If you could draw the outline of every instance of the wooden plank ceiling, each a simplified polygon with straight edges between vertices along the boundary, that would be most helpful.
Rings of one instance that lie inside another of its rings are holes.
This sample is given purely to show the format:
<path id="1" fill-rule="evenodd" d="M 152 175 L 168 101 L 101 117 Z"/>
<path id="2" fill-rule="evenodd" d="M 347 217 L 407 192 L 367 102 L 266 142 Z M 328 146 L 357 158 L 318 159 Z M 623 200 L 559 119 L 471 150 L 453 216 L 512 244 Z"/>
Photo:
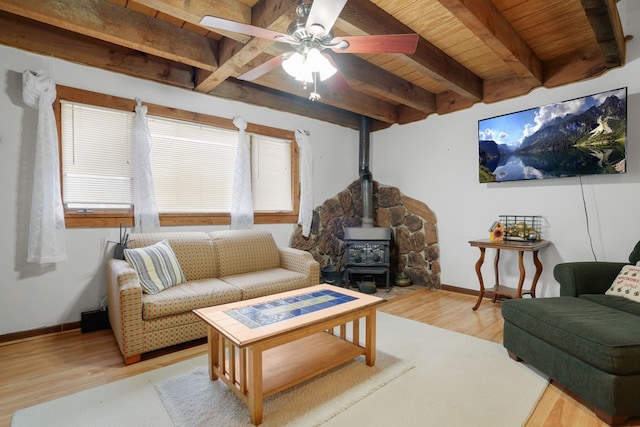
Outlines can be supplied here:
<path id="1" fill-rule="evenodd" d="M 186 89 L 307 116 L 356 129 L 361 115 L 372 118 L 372 130 L 423 119 L 432 113 L 444 114 L 467 108 L 478 102 L 490 103 L 521 95 L 539 86 L 553 87 L 592 78 L 614 67 L 623 66 L 625 59 L 625 42 L 614 0 L 348 0 L 333 28 L 335 35 L 360 35 L 416 33 L 420 36 L 416 52 L 411 54 L 331 54 L 349 85 L 349 89 L 333 90 L 321 82 L 317 90 L 323 97 L 318 101 L 308 100 L 309 91 L 279 68 L 251 82 L 236 79 L 239 75 L 291 48 L 287 44 L 249 37 L 238 33 L 216 33 L 198 24 L 205 14 L 284 32 L 294 19 L 297 0 L 0 0 L 0 43 L 15 47 Z"/>

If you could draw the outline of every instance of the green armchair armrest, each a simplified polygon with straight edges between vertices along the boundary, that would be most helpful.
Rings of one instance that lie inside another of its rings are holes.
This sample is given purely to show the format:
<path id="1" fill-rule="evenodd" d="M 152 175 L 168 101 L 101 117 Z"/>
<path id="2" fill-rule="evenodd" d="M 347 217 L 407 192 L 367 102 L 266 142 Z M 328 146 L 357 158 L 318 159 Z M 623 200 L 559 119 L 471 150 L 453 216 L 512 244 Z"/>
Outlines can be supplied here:
<path id="1" fill-rule="evenodd" d="M 611 285 L 622 268 L 627 263 L 621 262 L 590 262 L 574 262 L 557 264 L 554 269 L 554 276 L 560 285 L 560 296 L 577 296 L 581 294 L 604 294 Z"/>
<path id="2" fill-rule="evenodd" d="M 561 263 L 556 265 L 553 273 L 555 278 L 560 285 L 560 296 L 572 296 L 576 297 L 581 294 L 604 294 L 611 285 L 624 265 L 631 264 L 637 264 L 640 260 L 640 240 L 634 248 L 629 256 L 629 263 L 619 262 L 597 262 L 593 261 Z"/>

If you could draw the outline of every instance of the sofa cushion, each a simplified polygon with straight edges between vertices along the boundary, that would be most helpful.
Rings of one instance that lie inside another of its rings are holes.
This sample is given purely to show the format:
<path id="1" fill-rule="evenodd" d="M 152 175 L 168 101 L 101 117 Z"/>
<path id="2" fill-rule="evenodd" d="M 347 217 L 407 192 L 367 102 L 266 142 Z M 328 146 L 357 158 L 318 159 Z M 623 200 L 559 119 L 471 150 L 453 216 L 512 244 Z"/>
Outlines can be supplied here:
<path id="1" fill-rule="evenodd" d="M 640 317 L 640 304 L 636 302 L 626 298 L 622 298 L 615 296 L 599 294 L 583 294 L 579 296 L 579 297 L 596 303 L 633 314 Z"/>
<path id="2" fill-rule="evenodd" d="M 144 322 L 144 342 L 145 352 L 163 348 L 177 344 L 207 337 L 208 333 L 206 323 L 192 313 L 184 313 L 181 315 L 164 317 Z M 184 315 L 188 315 L 192 321 L 184 323 Z M 165 324 L 175 324 L 178 326 L 163 327 Z"/>
<path id="3" fill-rule="evenodd" d="M 203 337 L 206 333 L 206 325 L 200 317 L 196 316 L 193 311 L 187 311 L 187 312 L 145 320 L 143 324 L 144 333 L 146 334 L 165 330 L 169 330 L 183 327 L 195 323 L 201 323 L 205 330 Z"/>
<path id="4" fill-rule="evenodd" d="M 142 295 L 142 319 L 147 320 L 188 312 L 194 309 L 232 302 L 241 300 L 242 294 L 241 290 L 236 287 L 217 279 L 203 279 L 199 280 L 186 282 L 182 284 L 174 286 L 160 293 L 153 295 Z"/>
<path id="5" fill-rule="evenodd" d="M 633 265 L 627 265 L 623 267 L 610 287 L 604 294 L 621 297 L 637 302 L 640 302 L 640 267 Z"/>
<path id="6" fill-rule="evenodd" d="M 246 273 L 261 271 L 280 267 L 280 260 L 278 248 L 271 234 L 265 231 L 245 230 L 226 230 L 210 232 L 210 234 L 218 258 L 219 274 L 217 277 L 223 277 Z"/>
<path id="7" fill-rule="evenodd" d="M 164 240 L 149 246 L 135 249 L 124 249 L 124 255 L 126 260 L 137 272 L 143 291 L 148 294 L 155 294 L 185 281 L 185 277 L 178 261 L 168 241 Z"/>
<path id="8" fill-rule="evenodd" d="M 126 246 L 132 248 L 137 248 L 151 245 L 162 240 L 167 240 L 171 246 L 182 268 L 185 277 L 187 281 L 218 277 L 216 259 L 212 242 L 208 234 L 204 232 L 159 232 L 155 233 L 132 233 Z"/>
<path id="9" fill-rule="evenodd" d="M 533 335 L 592 366 L 609 373 L 623 375 L 640 374 L 640 317 L 629 313 L 589 301 L 583 298 L 567 297 L 554 297 L 552 298 L 518 299 L 503 301 L 502 312 L 504 319 Z"/>
<path id="10" fill-rule="evenodd" d="M 222 277 L 221 279 L 231 284 L 241 290 L 243 300 L 301 288 L 308 286 L 308 278 L 303 274 L 280 268 L 275 268 L 262 271 L 247 273 L 231 276 Z"/>

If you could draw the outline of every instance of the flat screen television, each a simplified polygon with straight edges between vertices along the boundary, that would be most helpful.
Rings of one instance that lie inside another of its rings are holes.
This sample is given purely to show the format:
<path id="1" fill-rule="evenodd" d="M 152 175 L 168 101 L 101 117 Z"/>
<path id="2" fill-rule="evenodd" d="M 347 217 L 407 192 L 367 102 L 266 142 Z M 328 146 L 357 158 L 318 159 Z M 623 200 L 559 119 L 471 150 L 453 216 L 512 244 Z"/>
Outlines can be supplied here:
<path id="1" fill-rule="evenodd" d="M 478 121 L 479 177 L 480 183 L 554 178 L 595 174 L 617 174 L 626 172 L 627 106 L 627 87 L 609 91 Z"/>

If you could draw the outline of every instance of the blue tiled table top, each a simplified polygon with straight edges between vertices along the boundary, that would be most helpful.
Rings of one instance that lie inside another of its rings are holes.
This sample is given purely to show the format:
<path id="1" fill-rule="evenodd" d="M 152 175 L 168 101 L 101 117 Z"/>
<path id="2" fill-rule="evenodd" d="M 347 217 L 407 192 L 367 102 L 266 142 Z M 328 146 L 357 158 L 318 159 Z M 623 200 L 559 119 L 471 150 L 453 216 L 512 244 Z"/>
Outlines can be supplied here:
<path id="1" fill-rule="evenodd" d="M 287 298 L 278 299 L 271 301 L 254 305 L 225 311 L 225 313 L 249 328 L 253 329 L 296 317 L 327 308 L 336 306 L 356 299 L 356 297 L 346 295 L 330 290 L 322 290 Z"/>

